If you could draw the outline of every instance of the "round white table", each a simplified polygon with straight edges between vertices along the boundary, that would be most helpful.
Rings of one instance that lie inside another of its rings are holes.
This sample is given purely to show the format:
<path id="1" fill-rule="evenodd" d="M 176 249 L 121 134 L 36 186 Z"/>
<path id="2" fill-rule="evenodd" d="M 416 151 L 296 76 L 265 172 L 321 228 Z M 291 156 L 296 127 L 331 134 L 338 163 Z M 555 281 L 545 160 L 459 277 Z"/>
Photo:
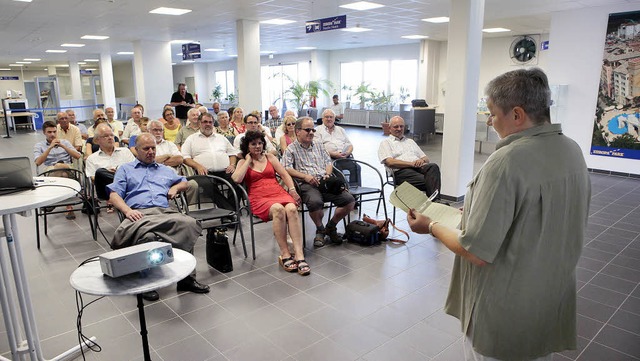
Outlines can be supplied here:
<path id="1" fill-rule="evenodd" d="M 20 239 L 15 214 L 26 216 L 33 209 L 50 205 L 75 196 L 80 189 L 80 184 L 73 179 L 53 177 L 34 177 L 36 188 L 0 196 L 0 212 L 2 216 L 5 233 L 4 237 L 9 257 L 8 261 L 4 248 L 0 248 L 0 303 L 2 308 L 7 335 L 13 360 L 24 359 L 24 355 L 29 355 L 31 360 L 44 360 L 41 349 L 26 274 L 24 267 L 20 244 Z M 62 360 L 80 351 L 80 345 L 75 347 L 56 357 L 52 360 Z M 15 294 L 18 300 L 19 314 L 13 296 L 14 291 L 10 285 L 13 277 L 15 285 Z M 1 356 L 0 360 L 9 360 Z M 26 340 L 22 336 L 23 329 Z M 10 265 L 12 273 L 8 272 Z M 19 315 L 21 323 L 17 320 Z"/>
<path id="2" fill-rule="evenodd" d="M 171 285 L 188 276 L 196 268 L 196 259 L 192 254 L 179 249 L 173 248 L 174 258 L 173 262 L 146 270 L 142 274 L 139 272 L 116 278 L 109 277 L 103 274 L 99 261 L 89 262 L 79 267 L 71 274 L 70 279 L 71 286 L 78 291 L 87 294 L 101 296 L 111 296 L 136 295 L 140 321 L 144 360 L 150 360 L 150 353 L 149 349 L 142 293 L 156 290 Z"/>

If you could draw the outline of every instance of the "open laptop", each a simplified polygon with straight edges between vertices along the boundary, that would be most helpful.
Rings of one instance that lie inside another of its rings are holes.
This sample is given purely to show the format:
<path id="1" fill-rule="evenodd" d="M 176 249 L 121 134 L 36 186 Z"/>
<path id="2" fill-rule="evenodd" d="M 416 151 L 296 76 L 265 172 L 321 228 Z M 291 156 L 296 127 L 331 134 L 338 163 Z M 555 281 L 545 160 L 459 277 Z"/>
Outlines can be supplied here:
<path id="1" fill-rule="evenodd" d="M 0 158 L 0 194 L 2 194 L 14 191 L 29 189 L 34 189 L 33 180 L 33 175 L 31 165 L 31 160 L 27 157 L 14 157 L 10 158 Z"/>

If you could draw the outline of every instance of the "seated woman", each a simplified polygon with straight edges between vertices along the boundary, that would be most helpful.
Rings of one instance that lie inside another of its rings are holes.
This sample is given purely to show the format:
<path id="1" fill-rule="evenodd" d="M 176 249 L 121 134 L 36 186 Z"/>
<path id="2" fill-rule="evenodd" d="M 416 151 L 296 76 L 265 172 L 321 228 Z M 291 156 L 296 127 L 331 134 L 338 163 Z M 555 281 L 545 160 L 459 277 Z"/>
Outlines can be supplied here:
<path id="1" fill-rule="evenodd" d="M 257 131 L 248 131 L 242 140 L 240 147 L 241 152 L 244 158 L 239 161 L 231 178 L 238 184 L 244 181 L 248 190 L 249 200 L 253 214 L 265 221 L 272 220 L 273 231 L 280 250 L 279 263 L 286 272 L 297 272 L 304 276 L 310 274 L 310 267 L 304 258 L 301 229 L 297 205 L 301 200 L 295 189 L 293 180 L 274 155 L 264 153 L 266 141 L 264 135 Z M 293 243 L 294 255 L 290 253 L 287 243 L 287 228 Z M 288 192 L 276 181 L 276 173 L 280 176 L 289 190 Z"/>
<path id="2" fill-rule="evenodd" d="M 285 116 L 282 124 L 280 127 L 283 133 L 279 140 L 279 143 L 281 154 L 283 154 L 288 146 L 296 139 L 295 132 L 295 128 L 296 118 L 292 116 Z"/>
<path id="3" fill-rule="evenodd" d="M 135 147 L 137 138 L 138 135 L 132 135 L 129 139 L 129 148 L 133 155 L 137 157 L 137 151 Z M 148 117 L 142 117 L 140 120 L 140 126 L 139 124 L 140 132 L 144 133 L 148 132 L 147 127 L 148 124 L 150 120 Z"/>
<path id="4" fill-rule="evenodd" d="M 164 125 L 164 139 L 168 141 L 173 143 L 181 127 L 181 123 L 180 123 L 179 119 L 175 118 L 173 108 L 165 108 L 163 111 L 163 119 L 165 120 Z"/>
<path id="5" fill-rule="evenodd" d="M 230 126 L 229 119 L 229 114 L 225 111 L 220 111 L 218 114 L 218 126 L 215 127 L 215 131 L 219 134 L 223 135 L 229 140 L 232 145 L 235 138 L 238 134 L 235 129 Z"/>
<path id="6" fill-rule="evenodd" d="M 234 128 L 237 134 L 241 134 L 246 132 L 246 125 L 244 122 L 244 113 L 242 108 L 240 107 L 235 107 L 232 113 L 230 113 L 231 118 L 230 125 L 233 129 Z"/>

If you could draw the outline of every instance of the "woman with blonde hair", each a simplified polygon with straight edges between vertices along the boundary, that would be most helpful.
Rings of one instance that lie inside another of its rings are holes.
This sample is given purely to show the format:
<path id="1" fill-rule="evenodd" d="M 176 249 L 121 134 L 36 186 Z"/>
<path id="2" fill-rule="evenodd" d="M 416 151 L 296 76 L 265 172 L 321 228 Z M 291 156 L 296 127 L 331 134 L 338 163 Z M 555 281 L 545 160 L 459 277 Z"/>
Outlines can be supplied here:
<path id="1" fill-rule="evenodd" d="M 233 111 L 233 113 L 229 115 L 231 116 L 230 126 L 235 129 L 237 134 L 242 134 L 242 133 L 246 132 L 246 126 L 244 122 L 244 113 L 242 108 L 240 107 L 236 107 Z"/>
<path id="2" fill-rule="evenodd" d="M 286 149 L 295 139 L 295 128 L 296 118 L 293 116 L 285 116 L 282 124 L 280 127 L 284 134 L 280 137 L 279 142 L 281 152 L 283 155 Z"/>

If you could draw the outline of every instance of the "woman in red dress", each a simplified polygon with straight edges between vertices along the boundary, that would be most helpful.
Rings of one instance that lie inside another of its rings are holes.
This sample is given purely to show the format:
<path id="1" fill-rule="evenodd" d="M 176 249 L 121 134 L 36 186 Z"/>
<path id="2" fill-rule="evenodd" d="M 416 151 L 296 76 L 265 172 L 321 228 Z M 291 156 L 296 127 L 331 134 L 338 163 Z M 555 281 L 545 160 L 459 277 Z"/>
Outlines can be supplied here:
<path id="1" fill-rule="evenodd" d="M 280 250 L 279 263 L 283 269 L 289 272 L 297 272 L 301 275 L 308 275 L 310 271 L 309 264 L 305 261 L 302 243 L 302 235 L 297 206 L 301 200 L 295 189 L 293 180 L 275 156 L 264 152 L 266 140 L 262 132 L 248 131 L 241 142 L 240 149 L 244 158 L 239 161 L 231 178 L 237 183 L 245 182 L 248 192 L 252 213 L 265 221 L 272 220 L 273 231 Z M 290 253 L 287 243 L 287 230 L 293 242 L 294 254 Z M 276 181 L 276 173 L 281 177 L 288 189 L 288 192 Z"/>

